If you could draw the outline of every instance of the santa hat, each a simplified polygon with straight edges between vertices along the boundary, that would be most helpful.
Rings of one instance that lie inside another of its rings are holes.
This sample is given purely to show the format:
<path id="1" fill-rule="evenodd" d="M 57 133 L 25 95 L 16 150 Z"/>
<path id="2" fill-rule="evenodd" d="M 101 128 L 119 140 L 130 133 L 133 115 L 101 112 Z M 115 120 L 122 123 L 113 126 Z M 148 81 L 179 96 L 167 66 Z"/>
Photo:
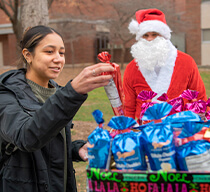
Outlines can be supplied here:
<path id="1" fill-rule="evenodd" d="M 167 25 L 164 13 L 161 11 L 157 9 L 147 9 L 143 10 L 140 10 L 136 12 L 136 20 L 132 20 L 129 25 L 129 27 L 128 27 L 131 33 L 136 35 L 136 40 L 139 40 L 145 33 L 150 32 L 156 32 L 163 36 L 164 38 L 169 39 L 171 38 L 171 32 L 172 32 L 168 25 Z"/>

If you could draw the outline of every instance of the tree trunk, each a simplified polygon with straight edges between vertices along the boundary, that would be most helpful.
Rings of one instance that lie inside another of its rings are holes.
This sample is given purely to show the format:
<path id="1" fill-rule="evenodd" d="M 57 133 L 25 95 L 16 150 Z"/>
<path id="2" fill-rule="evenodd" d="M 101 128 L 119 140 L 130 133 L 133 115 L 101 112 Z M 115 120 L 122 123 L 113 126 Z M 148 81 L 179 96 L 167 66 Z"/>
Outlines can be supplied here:
<path id="1" fill-rule="evenodd" d="M 37 1 L 31 0 L 22 0 L 20 9 L 20 21 L 15 24 L 17 25 L 13 24 L 13 28 L 17 38 L 18 44 L 22 38 L 22 35 L 26 28 L 31 27 L 38 25 L 46 25 L 46 27 L 49 23 L 48 6 L 48 0 L 35 0 Z M 18 67 L 22 67 L 24 66 L 20 66 Z M 18 48 L 17 51 L 19 51 Z"/>
<path id="2" fill-rule="evenodd" d="M 31 0 L 22 0 L 21 7 L 21 13 L 20 18 L 21 16 L 21 22 L 22 30 L 23 32 L 26 28 L 31 27 L 38 25 L 48 25 L 49 23 L 48 6 L 48 0 L 35 0 L 37 1 Z"/>
<path id="3" fill-rule="evenodd" d="M 115 61 L 114 60 L 114 46 L 111 42 L 110 44 L 110 50 L 111 58 L 111 62 Z"/>
<path id="4" fill-rule="evenodd" d="M 124 69 L 124 65 L 123 67 L 124 63 L 125 53 L 126 49 L 124 44 L 122 44 L 122 48 L 121 57 L 121 69 Z"/>
<path id="5" fill-rule="evenodd" d="M 72 63 L 74 69 L 75 65 L 75 61 L 74 56 L 75 52 L 74 54 L 74 48 L 73 41 L 70 41 L 71 53 L 71 65 Z"/>

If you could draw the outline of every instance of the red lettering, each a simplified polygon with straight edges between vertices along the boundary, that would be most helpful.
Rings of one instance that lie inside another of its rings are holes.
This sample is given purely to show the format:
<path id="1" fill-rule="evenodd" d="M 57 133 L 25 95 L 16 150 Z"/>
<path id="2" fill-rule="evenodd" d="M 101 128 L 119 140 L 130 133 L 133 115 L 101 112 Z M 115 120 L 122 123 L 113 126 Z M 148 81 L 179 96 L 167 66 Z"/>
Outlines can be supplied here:
<path id="1" fill-rule="evenodd" d="M 200 192 L 209 192 L 209 184 L 200 184 Z"/>
<path id="2" fill-rule="evenodd" d="M 140 183 L 138 187 L 139 192 L 146 192 L 147 191 L 147 187 L 145 183 Z"/>
<path id="3" fill-rule="evenodd" d="M 131 181 L 130 186 L 130 192 L 146 192 L 147 190 L 147 185 L 144 183 L 133 183 L 135 182 L 132 183 Z"/>
<path id="4" fill-rule="evenodd" d="M 138 183 L 135 183 L 131 182 L 130 185 L 130 191 L 133 192 L 138 192 Z"/>

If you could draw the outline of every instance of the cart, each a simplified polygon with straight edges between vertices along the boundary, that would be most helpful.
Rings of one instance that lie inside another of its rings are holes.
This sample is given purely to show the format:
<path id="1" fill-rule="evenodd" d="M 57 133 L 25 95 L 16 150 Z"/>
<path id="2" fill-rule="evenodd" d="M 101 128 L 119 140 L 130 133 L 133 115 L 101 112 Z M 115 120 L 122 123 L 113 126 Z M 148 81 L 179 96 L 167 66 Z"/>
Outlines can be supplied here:
<path id="1" fill-rule="evenodd" d="M 108 170 L 96 168 L 87 168 L 87 191 L 90 192 L 210 192 L 210 174 L 202 172 L 167 172 L 159 171 L 155 172 L 149 171 L 133 171 L 125 170 L 121 171 L 117 170 Z"/>

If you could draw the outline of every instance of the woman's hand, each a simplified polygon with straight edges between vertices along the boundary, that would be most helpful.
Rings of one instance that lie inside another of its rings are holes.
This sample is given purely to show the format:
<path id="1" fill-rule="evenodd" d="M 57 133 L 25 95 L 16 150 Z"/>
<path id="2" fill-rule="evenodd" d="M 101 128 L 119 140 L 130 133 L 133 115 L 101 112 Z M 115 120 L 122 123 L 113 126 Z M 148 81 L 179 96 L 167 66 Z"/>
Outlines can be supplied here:
<path id="1" fill-rule="evenodd" d="M 79 150 L 79 154 L 82 160 L 83 159 L 85 161 L 89 160 L 88 159 L 88 154 L 87 156 L 88 152 L 87 149 L 88 143 L 86 143 L 86 144 L 82 146 Z"/>
<path id="2" fill-rule="evenodd" d="M 104 63 L 101 63 L 97 64 L 84 68 L 80 74 L 75 77 L 71 83 L 71 84 L 75 91 L 81 94 L 85 94 L 97 88 L 107 85 L 112 77 L 112 75 L 100 75 L 101 73 L 106 72 L 113 72 L 114 70 L 114 68 L 109 64 Z"/>

